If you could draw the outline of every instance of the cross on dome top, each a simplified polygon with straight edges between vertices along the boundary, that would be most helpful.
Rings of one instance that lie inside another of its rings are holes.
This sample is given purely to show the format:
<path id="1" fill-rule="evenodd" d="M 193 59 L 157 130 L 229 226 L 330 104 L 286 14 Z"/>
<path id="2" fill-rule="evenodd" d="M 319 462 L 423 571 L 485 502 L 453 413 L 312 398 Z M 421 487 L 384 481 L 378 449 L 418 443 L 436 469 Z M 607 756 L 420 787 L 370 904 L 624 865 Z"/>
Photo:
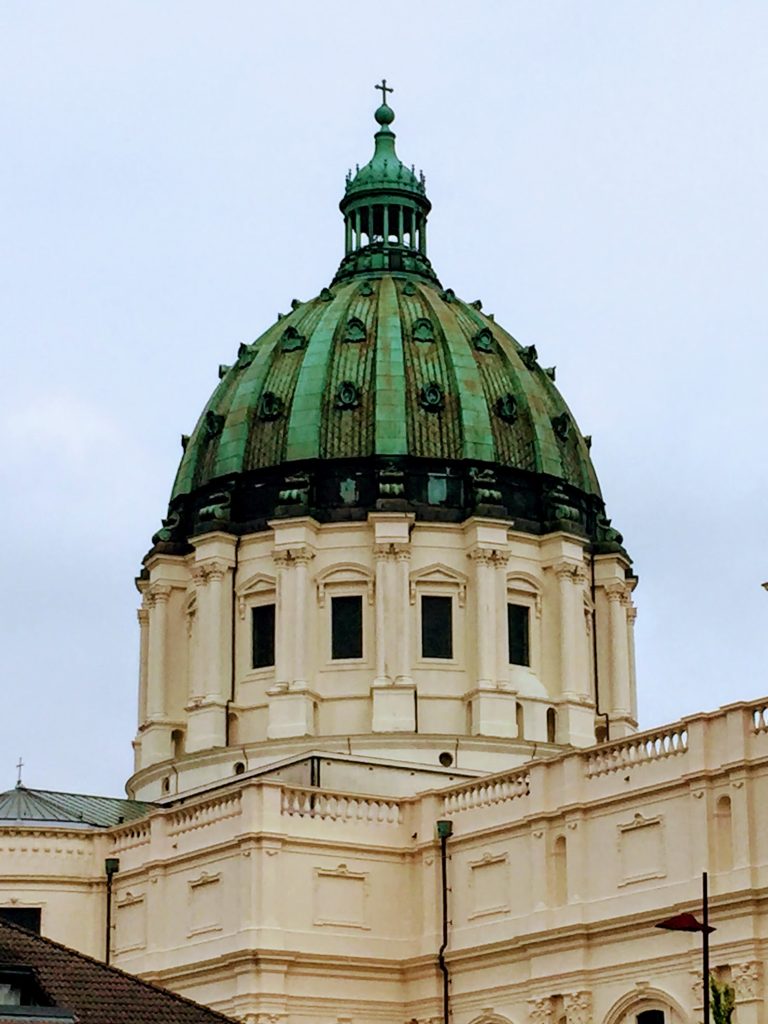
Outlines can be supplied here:
<path id="1" fill-rule="evenodd" d="M 387 87 L 386 80 L 387 79 L 383 78 L 381 83 L 373 87 L 382 92 L 382 100 L 385 105 L 387 104 L 387 92 L 392 92 L 395 90 L 391 87 Z"/>

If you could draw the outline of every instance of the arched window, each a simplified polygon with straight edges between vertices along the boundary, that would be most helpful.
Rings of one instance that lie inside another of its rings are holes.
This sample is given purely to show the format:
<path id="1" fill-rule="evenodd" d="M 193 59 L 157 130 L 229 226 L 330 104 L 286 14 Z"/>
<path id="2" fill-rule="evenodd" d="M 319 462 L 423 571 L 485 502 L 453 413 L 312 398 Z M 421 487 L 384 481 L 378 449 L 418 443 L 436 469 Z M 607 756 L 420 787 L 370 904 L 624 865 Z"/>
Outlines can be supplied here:
<path id="1" fill-rule="evenodd" d="M 231 711 L 227 716 L 227 740 L 229 746 L 235 746 L 239 745 L 241 741 L 240 738 L 239 719 L 237 714 Z"/>
<path id="2" fill-rule="evenodd" d="M 556 905 L 562 905 L 568 902 L 566 837 L 561 835 L 555 839 L 553 847 L 553 863 L 554 901 Z"/>
<path id="3" fill-rule="evenodd" d="M 174 759 L 178 759 L 184 755 L 184 729 L 174 729 L 171 733 L 172 756 Z"/>
<path id="4" fill-rule="evenodd" d="M 731 798 L 724 794 L 717 800 L 715 816 L 715 849 L 717 869 L 721 871 L 729 871 L 733 866 L 733 845 L 732 812 Z"/>
<path id="5" fill-rule="evenodd" d="M 665 1015 L 663 1011 L 659 1009 L 648 1009 L 636 1014 L 635 1018 L 636 1024 L 665 1024 Z"/>
<path id="6" fill-rule="evenodd" d="M 556 733 L 557 729 L 556 710 L 551 707 L 547 709 L 546 716 L 546 720 L 547 742 L 552 743 L 556 743 Z"/>

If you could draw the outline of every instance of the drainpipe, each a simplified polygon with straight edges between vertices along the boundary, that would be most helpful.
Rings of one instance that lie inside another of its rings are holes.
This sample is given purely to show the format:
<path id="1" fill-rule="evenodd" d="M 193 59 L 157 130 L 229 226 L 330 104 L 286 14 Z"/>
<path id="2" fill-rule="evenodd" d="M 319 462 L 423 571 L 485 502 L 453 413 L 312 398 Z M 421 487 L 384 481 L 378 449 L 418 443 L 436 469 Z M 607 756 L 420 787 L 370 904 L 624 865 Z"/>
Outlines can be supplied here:
<path id="1" fill-rule="evenodd" d="M 106 918 L 105 941 L 105 963 L 109 966 L 111 957 L 112 897 L 112 881 L 113 877 L 119 870 L 120 863 L 118 858 L 105 858 L 106 887 Z"/>
<path id="2" fill-rule="evenodd" d="M 240 542 L 239 535 L 235 542 L 234 559 L 235 563 L 232 570 L 231 595 L 231 632 L 230 641 L 231 645 L 230 668 L 230 693 L 225 705 L 225 746 L 230 747 L 230 709 L 236 695 L 236 645 L 237 601 L 236 581 L 238 566 Z"/>
<path id="3" fill-rule="evenodd" d="M 440 842 L 442 911 L 442 942 L 438 954 L 438 964 L 442 977 L 443 1024 L 449 1024 L 450 1015 L 449 988 L 449 973 L 445 957 L 449 937 L 447 866 L 447 841 L 453 831 L 453 823 L 449 820 L 440 820 L 436 822 L 437 832 Z"/>

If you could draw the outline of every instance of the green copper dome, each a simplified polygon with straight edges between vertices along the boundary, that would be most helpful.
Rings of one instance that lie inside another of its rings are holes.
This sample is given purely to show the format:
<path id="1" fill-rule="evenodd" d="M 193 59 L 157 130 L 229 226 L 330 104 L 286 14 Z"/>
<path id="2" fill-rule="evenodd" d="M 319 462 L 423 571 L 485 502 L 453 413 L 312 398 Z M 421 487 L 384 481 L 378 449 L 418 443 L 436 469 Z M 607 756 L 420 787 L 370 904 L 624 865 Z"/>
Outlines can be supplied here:
<path id="1" fill-rule="evenodd" d="M 375 155 L 348 181 L 341 208 L 345 221 L 346 253 L 331 285 L 310 301 L 298 302 L 251 345 L 241 345 L 235 365 L 220 367 L 220 381 L 190 437 L 183 437 L 184 452 L 173 490 L 168 517 L 154 540 L 157 545 L 177 547 L 193 535 L 216 528 L 239 533 L 264 528 L 270 518 L 310 514 L 319 520 L 362 519 L 373 509 L 411 510 L 418 518 L 459 521 L 474 514 L 509 517 L 517 528 L 536 533 L 563 527 L 613 546 L 622 539 L 609 528 L 589 454 L 589 440 L 582 436 L 554 383 L 554 370 L 540 367 L 534 346 L 524 347 L 481 310 L 480 302 L 466 303 L 440 285 L 426 257 L 426 221 L 430 208 L 423 181 L 401 163 L 395 152 L 392 109 L 385 103 L 376 111 Z"/>

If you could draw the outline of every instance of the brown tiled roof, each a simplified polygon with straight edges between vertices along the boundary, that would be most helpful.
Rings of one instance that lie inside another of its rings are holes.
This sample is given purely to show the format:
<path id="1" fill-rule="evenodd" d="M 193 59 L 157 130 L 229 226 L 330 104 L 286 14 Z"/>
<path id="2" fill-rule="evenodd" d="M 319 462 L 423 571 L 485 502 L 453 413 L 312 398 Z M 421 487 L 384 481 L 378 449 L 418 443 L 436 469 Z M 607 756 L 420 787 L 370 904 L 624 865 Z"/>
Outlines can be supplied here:
<path id="1" fill-rule="evenodd" d="M 79 1024 L 233 1024 L 232 1019 L 164 989 L 134 977 L 51 940 L 0 920 L 0 963 L 31 968 L 42 987 L 56 1006 L 73 1012 Z"/>

